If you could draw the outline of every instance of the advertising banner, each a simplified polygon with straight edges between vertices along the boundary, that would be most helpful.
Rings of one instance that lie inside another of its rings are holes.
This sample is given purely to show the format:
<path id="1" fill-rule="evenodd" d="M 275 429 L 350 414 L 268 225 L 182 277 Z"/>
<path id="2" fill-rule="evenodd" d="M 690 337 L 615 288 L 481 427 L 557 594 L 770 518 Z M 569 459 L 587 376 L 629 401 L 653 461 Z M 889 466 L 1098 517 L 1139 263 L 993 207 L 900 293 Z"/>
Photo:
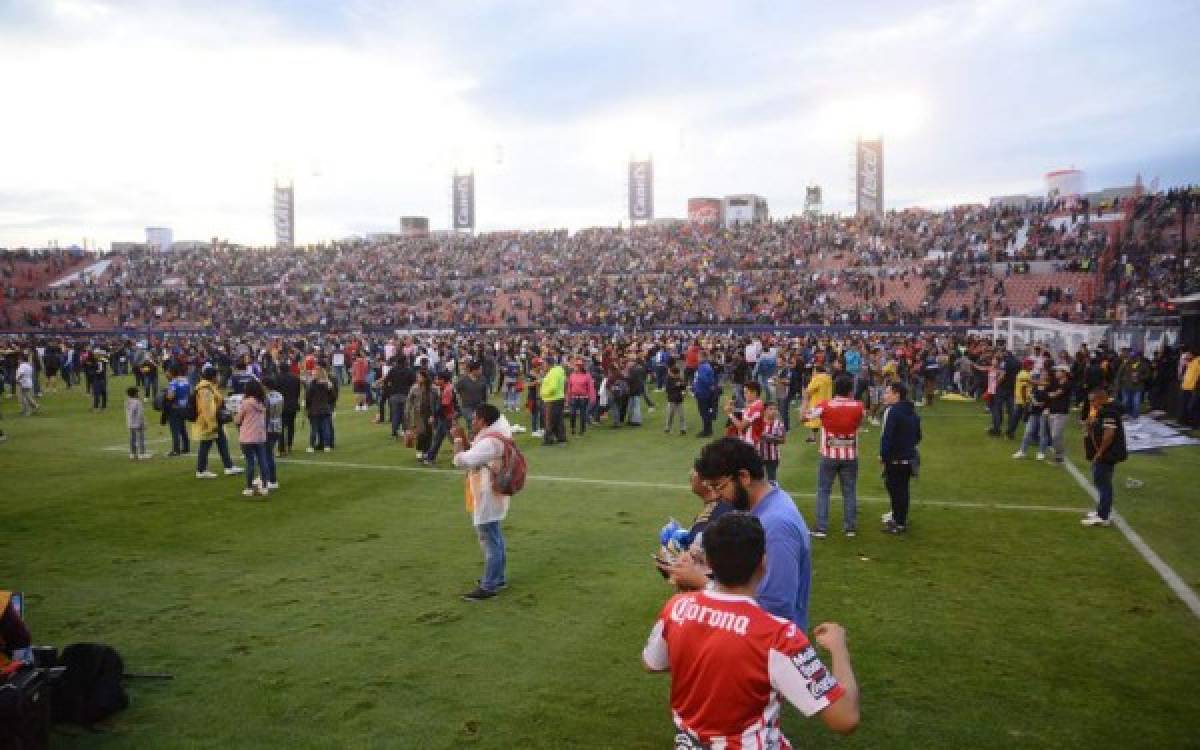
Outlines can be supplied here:
<path id="1" fill-rule="evenodd" d="M 722 200 L 713 198 L 691 198 L 688 202 L 688 222 L 699 225 L 717 225 L 721 224 Z"/>
<path id="2" fill-rule="evenodd" d="M 882 139 L 868 141 L 860 139 L 857 143 L 856 152 L 856 216 L 882 216 L 884 203 L 883 182 L 884 178 L 883 155 L 883 144 Z"/>
<path id="3" fill-rule="evenodd" d="M 465 229 L 472 230 L 475 226 L 475 211 L 474 178 L 473 174 L 463 175 L 455 174 L 452 179 L 452 229 Z"/>
<path id="4" fill-rule="evenodd" d="M 653 162 L 648 161 L 630 161 L 628 186 L 629 194 L 629 218 L 634 221 L 649 220 L 654 219 L 653 192 Z"/>

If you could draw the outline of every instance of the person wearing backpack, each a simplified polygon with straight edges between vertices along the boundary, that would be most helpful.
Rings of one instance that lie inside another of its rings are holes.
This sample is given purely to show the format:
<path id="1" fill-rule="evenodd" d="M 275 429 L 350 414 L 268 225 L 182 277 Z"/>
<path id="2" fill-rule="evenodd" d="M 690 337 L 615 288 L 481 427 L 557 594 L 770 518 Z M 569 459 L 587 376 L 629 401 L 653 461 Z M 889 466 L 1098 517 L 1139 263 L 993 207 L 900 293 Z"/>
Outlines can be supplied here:
<path id="1" fill-rule="evenodd" d="M 466 503 L 484 556 L 484 573 L 474 589 L 463 596 L 465 600 L 474 602 L 487 600 L 495 596 L 499 590 L 507 587 L 505 542 L 500 525 L 507 515 L 511 496 L 523 486 L 525 475 L 525 461 L 513 442 L 510 424 L 494 405 L 485 403 L 477 409 L 471 427 L 474 438 L 467 449 L 467 434 L 457 425 L 452 431 L 454 451 L 453 465 L 466 470 Z"/>
<path id="2" fill-rule="evenodd" d="M 1113 503 L 1113 477 L 1115 465 L 1127 459 L 1127 447 L 1120 408 L 1114 403 L 1103 385 L 1097 385 L 1090 391 L 1085 424 L 1085 455 L 1092 465 L 1092 478 L 1098 497 L 1096 510 L 1088 513 L 1081 521 L 1082 525 L 1106 527 L 1111 525 L 1110 517 Z"/>

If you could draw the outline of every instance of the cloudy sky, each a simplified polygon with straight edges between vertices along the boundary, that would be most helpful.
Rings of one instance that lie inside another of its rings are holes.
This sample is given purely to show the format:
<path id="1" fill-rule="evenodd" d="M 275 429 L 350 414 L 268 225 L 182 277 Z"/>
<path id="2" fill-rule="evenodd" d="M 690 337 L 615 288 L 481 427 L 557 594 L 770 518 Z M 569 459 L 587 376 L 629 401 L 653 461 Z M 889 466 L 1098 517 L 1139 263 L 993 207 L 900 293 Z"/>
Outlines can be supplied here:
<path id="1" fill-rule="evenodd" d="M 295 179 L 298 242 L 397 229 L 399 215 L 427 215 L 435 229 L 449 225 L 450 176 L 455 169 L 476 171 L 479 229 L 612 225 L 625 219 L 625 164 L 631 156 L 655 158 L 657 215 L 684 216 L 687 197 L 753 192 L 766 196 L 776 217 L 800 211 L 807 183 L 823 186 L 828 210 L 845 210 L 850 203 L 851 152 L 855 135 L 882 132 L 885 142 L 887 207 L 938 206 L 1039 189 L 1045 171 L 1070 165 L 1086 170 L 1088 189 L 1159 177 L 1163 185 L 1200 180 L 1200 75 L 1196 74 L 1200 5 L 1194 0 L 1046 0 L 810 2 L 655 2 L 622 0 L 458 3 L 296 0 L 176 2 L 169 0 L 0 0 L 0 247 L 141 240 L 145 225 L 169 225 L 178 239 L 224 238 L 245 243 L 271 243 L 271 188 L 274 178 Z"/>

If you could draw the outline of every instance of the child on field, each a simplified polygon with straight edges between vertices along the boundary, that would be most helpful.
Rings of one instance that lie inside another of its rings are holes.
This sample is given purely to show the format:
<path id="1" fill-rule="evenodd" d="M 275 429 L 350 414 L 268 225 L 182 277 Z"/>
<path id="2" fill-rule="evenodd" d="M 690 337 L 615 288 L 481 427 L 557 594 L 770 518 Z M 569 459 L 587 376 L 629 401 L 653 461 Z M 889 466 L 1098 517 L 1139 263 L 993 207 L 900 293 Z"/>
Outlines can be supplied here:
<path id="1" fill-rule="evenodd" d="M 786 429 L 780 416 L 777 404 L 770 403 L 765 406 L 764 417 L 764 427 L 757 447 L 765 468 L 767 480 L 773 485 L 777 485 L 777 474 L 780 461 L 780 446 L 786 442 Z"/>
<path id="2" fill-rule="evenodd" d="M 144 406 L 137 387 L 133 386 L 126 389 L 127 399 L 125 405 L 126 420 L 130 438 L 130 460 L 148 459 L 153 454 L 147 453 L 145 446 L 145 423 Z"/>
<path id="3" fill-rule="evenodd" d="M 266 412 L 266 394 L 261 382 L 255 380 L 247 383 L 243 397 L 234 420 L 239 428 L 239 444 L 246 462 L 245 473 L 246 485 L 242 495 L 249 496 L 266 496 L 268 492 L 266 475 L 267 469 L 266 449 L 267 435 Z M 256 468 L 262 477 L 255 480 Z"/>

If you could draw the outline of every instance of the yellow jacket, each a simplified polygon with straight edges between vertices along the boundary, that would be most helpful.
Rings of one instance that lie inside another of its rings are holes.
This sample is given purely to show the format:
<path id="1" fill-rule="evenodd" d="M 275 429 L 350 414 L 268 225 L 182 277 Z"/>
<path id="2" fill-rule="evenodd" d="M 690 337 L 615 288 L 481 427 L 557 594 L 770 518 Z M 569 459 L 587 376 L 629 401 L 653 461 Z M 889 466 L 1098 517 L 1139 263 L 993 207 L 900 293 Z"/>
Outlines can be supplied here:
<path id="1" fill-rule="evenodd" d="M 1029 405 L 1033 385 L 1030 371 L 1022 368 L 1017 374 L 1015 386 L 1015 405 Z"/>
<path id="2" fill-rule="evenodd" d="M 191 424 L 192 440 L 215 440 L 220 426 L 217 415 L 225 400 L 214 382 L 206 380 L 199 380 L 194 396 L 196 400 L 197 420 Z"/>
<path id="3" fill-rule="evenodd" d="M 1194 357 L 1185 371 L 1182 386 L 1182 390 L 1192 391 L 1196 390 L 1200 376 L 1200 357 Z"/>
<path id="4" fill-rule="evenodd" d="M 832 377 L 827 373 L 815 373 L 805 389 L 805 395 L 807 399 L 806 408 L 811 409 L 817 405 L 832 398 L 833 392 Z M 805 421 L 805 426 L 813 429 L 821 427 L 821 422 L 818 418 Z"/>

